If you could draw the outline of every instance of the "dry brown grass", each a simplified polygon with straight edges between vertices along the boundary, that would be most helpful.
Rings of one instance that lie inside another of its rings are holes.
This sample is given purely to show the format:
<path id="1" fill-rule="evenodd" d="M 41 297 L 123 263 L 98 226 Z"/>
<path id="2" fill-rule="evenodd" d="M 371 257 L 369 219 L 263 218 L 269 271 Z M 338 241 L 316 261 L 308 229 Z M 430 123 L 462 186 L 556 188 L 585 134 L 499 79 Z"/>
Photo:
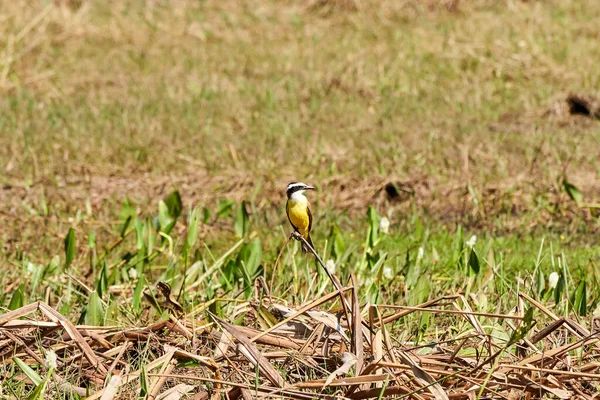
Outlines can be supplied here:
<path id="1" fill-rule="evenodd" d="M 469 183 L 482 192 L 489 185 L 505 186 L 524 172 L 529 180 L 554 184 L 564 175 L 597 175 L 595 156 L 582 150 L 597 147 L 591 124 L 545 122 L 540 116 L 561 93 L 582 92 L 597 95 L 593 30 L 595 3 L 563 2 L 545 6 L 536 2 L 472 2 L 460 4 L 458 13 L 450 13 L 438 2 L 387 1 L 381 2 L 359 1 L 353 11 L 327 1 L 338 10 L 321 17 L 304 4 L 206 2 L 201 5 L 186 0 L 167 5 L 153 2 L 124 2 L 107 7 L 91 2 L 54 2 L 44 8 L 20 0 L 4 6 L 2 80 L 6 132 L 0 147 L 5 181 L 17 186 L 45 180 L 50 182 L 80 180 L 86 177 L 128 179 L 148 174 L 159 182 L 172 175 L 188 175 L 188 179 L 221 176 L 284 182 L 300 177 L 319 181 L 339 174 L 364 180 L 413 180 L 424 176 L 451 187 Z M 577 20 L 577 26 L 565 31 L 562 20 Z M 585 178 L 581 188 L 585 193 L 592 182 Z M 502 115 L 512 115 L 508 124 Z"/>
<path id="2" fill-rule="evenodd" d="M 299 399 L 318 398 L 341 398 L 362 399 L 395 396 L 414 399 L 529 398 L 589 399 L 597 392 L 599 346 L 596 336 L 572 320 L 558 317 L 525 294 L 520 295 L 521 304 L 512 315 L 473 313 L 464 297 L 456 295 L 435 299 L 415 307 L 401 307 L 382 305 L 363 308 L 358 303 L 349 310 L 350 320 L 330 302 L 341 294 L 337 291 L 314 301 L 300 312 L 264 298 L 238 305 L 238 310 L 248 310 L 247 326 L 235 326 L 213 316 L 213 322 L 206 321 L 200 311 L 209 305 L 200 305 L 188 315 L 171 315 L 171 319 L 142 328 L 122 330 L 109 327 L 72 326 L 63 333 L 69 322 L 54 318 L 58 313 L 43 303 L 36 303 L 3 315 L 0 320 L 0 352 L 5 363 L 16 357 L 28 363 L 43 365 L 50 349 L 59 356 L 54 378 L 47 393 L 77 393 L 89 399 L 111 399 L 120 392 L 122 396 L 133 396 L 143 387 L 155 395 L 175 387 L 194 394 L 196 399 L 226 397 L 230 399 L 268 397 Z M 428 311 L 469 324 L 473 327 L 458 336 L 449 331 L 430 345 L 413 347 L 409 342 L 399 342 L 389 335 L 395 321 Z M 481 326 L 487 323 L 507 325 L 516 332 L 510 343 L 516 343 L 516 352 L 506 340 L 486 333 Z M 521 308 L 526 304 L 537 309 L 536 318 L 530 321 Z M 355 286 L 342 288 L 347 299 L 356 298 Z M 274 326 L 272 322 L 283 309 L 287 318 Z M 570 355 L 579 353 L 578 363 L 573 363 Z M 191 360 L 195 365 L 176 367 Z M 144 371 L 140 367 L 140 356 L 144 358 Z M 347 364 L 345 369 L 338 369 L 343 363 Z"/>

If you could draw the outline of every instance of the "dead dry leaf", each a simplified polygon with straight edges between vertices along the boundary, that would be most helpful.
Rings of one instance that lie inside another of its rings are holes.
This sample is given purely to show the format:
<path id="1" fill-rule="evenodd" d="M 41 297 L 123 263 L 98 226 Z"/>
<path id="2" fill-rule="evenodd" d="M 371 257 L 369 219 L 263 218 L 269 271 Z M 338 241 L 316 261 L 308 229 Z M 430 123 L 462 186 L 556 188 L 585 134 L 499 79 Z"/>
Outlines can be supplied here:
<path id="1" fill-rule="evenodd" d="M 325 311 L 307 311 L 306 314 L 316 321 L 322 323 L 326 326 L 338 332 L 347 343 L 350 343 L 350 339 L 344 331 L 339 322 L 339 319 L 334 315 Z"/>
<path id="2" fill-rule="evenodd" d="M 535 381 L 525 375 L 521 375 L 521 379 L 525 380 L 528 384 L 528 388 L 531 390 L 539 391 L 540 389 L 553 395 L 560 399 L 564 399 L 565 400 L 573 398 L 574 394 L 573 392 L 568 390 L 557 388 L 553 388 L 546 385 L 542 385 L 542 384 Z"/>
<path id="3" fill-rule="evenodd" d="M 194 390 L 197 386 L 186 384 L 181 383 L 171 388 L 160 394 L 156 398 L 156 400 L 179 400 L 185 395 Z"/>
<path id="4" fill-rule="evenodd" d="M 415 362 L 407 355 L 401 351 L 400 353 L 400 357 L 402 361 L 410 366 L 412 372 L 417 380 L 430 391 L 436 400 L 449 400 L 448 396 L 442 387 L 430 374 L 425 371 Z"/>
<path id="5" fill-rule="evenodd" d="M 338 376 L 345 375 L 349 372 L 351 367 L 356 364 L 357 360 L 356 356 L 350 352 L 346 352 L 342 354 L 342 365 L 329 375 L 324 384 L 323 387 L 329 386 L 333 380 L 337 378 Z"/>
<path id="6" fill-rule="evenodd" d="M 282 387 L 286 384 L 281 376 L 250 340 L 247 336 L 242 333 L 237 327 L 227 322 L 220 319 L 213 314 L 210 315 L 240 343 L 241 347 L 244 351 L 241 353 L 252 363 L 258 365 L 261 372 L 270 382 L 279 387 Z"/>
<path id="7" fill-rule="evenodd" d="M 233 337 L 227 330 L 223 331 L 215 350 L 214 355 L 214 360 L 220 360 L 223 356 L 227 354 L 228 349 L 234 345 L 233 341 Z"/>
<path id="8" fill-rule="evenodd" d="M 109 382 L 106 386 L 104 392 L 100 398 L 100 400 L 111 400 L 115 398 L 115 397 L 118 393 L 120 384 L 121 384 L 121 378 L 120 374 L 114 374 L 109 381 Z"/>

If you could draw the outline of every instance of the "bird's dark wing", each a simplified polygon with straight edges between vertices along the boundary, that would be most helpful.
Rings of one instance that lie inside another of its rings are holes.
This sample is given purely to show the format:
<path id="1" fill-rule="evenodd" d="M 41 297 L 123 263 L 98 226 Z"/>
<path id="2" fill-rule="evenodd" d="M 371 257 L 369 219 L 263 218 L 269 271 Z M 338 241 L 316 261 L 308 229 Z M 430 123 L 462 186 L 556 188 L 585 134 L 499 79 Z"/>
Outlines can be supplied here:
<path id="1" fill-rule="evenodd" d="M 308 232 L 310 233 L 312 229 L 312 225 L 313 219 L 310 206 L 310 203 L 307 203 L 307 210 L 309 218 L 309 223 Z"/>

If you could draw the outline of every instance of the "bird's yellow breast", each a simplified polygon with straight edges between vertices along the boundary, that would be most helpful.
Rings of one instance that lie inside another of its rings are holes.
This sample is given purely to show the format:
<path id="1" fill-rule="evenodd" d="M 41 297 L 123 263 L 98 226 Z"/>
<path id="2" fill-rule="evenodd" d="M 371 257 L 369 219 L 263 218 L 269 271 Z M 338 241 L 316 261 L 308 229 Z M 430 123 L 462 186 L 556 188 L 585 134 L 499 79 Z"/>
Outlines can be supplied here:
<path id="1" fill-rule="evenodd" d="M 287 211 L 290 221 L 294 227 L 296 227 L 301 235 L 305 236 L 308 232 L 310 221 L 308 210 L 308 202 L 295 201 L 291 199 L 287 201 Z"/>

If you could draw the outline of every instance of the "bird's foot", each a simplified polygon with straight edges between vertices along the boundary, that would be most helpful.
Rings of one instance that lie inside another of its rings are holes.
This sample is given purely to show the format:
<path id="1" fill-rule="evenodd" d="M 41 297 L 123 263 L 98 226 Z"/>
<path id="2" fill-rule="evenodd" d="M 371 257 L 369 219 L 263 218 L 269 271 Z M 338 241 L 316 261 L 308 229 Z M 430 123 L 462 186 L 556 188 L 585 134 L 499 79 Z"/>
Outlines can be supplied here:
<path id="1" fill-rule="evenodd" d="M 302 236 L 299 232 L 295 231 L 294 230 L 291 234 L 291 237 L 295 239 L 295 240 L 302 241 Z"/>

